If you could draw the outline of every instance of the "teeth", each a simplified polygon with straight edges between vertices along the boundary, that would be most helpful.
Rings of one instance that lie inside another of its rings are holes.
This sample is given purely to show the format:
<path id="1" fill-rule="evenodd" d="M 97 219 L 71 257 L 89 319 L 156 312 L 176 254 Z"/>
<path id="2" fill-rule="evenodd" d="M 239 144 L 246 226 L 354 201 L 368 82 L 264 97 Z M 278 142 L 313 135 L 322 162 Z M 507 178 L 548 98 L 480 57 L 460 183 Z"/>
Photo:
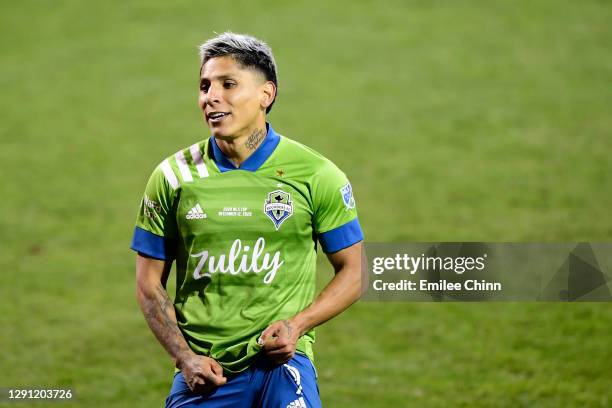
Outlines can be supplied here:
<path id="1" fill-rule="evenodd" d="M 225 113 L 213 113 L 209 115 L 209 118 L 212 119 L 217 119 L 226 115 Z"/>

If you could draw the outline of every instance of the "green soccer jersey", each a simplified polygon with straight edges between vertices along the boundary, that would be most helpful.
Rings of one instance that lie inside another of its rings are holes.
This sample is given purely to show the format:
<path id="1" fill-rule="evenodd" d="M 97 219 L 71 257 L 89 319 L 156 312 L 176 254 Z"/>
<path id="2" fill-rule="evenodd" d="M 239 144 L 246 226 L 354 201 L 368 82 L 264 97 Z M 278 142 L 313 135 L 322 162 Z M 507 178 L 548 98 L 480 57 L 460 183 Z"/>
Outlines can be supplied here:
<path id="1" fill-rule="evenodd" d="M 149 179 L 137 218 L 131 249 L 147 256 L 176 262 L 176 291 L 174 304 L 179 328 L 190 346 L 196 353 L 212 357 L 229 373 L 236 373 L 248 367 L 261 348 L 256 342 L 263 330 L 273 321 L 292 317 L 311 304 L 315 293 L 315 279 L 317 239 L 325 252 L 335 252 L 363 240 L 351 187 L 345 175 L 331 162 L 316 152 L 275 132 L 268 123 L 268 132 L 262 144 L 239 168 L 235 168 L 218 147 L 213 137 L 180 151 L 164 160 L 153 172 Z M 312 345 L 316 337 L 312 329 L 298 340 L 297 349 L 314 361 Z"/>

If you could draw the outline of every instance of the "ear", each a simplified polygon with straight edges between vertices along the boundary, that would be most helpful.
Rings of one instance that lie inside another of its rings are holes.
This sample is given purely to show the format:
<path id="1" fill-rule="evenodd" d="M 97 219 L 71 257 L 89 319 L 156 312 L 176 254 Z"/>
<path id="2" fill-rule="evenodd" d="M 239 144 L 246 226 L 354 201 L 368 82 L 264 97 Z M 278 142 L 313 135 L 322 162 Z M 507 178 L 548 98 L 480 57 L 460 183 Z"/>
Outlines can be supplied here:
<path id="1" fill-rule="evenodd" d="M 276 93 L 276 86 L 272 81 L 268 81 L 262 85 L 261 91 L 261 97 L 260 102 L 261 106 L 264 110 L 273 103 Z"/>

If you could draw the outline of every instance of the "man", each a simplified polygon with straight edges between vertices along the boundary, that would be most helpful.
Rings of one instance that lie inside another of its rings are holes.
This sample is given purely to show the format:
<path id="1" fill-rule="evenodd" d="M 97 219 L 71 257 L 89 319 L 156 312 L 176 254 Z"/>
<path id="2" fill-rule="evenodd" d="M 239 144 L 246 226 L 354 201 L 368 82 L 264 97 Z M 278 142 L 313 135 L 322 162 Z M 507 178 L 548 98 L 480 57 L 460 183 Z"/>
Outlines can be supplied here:
<path id="1" fill-rule="evenodd" d="M 328 160 L 310 149 L 276 133 L 266 119 L 277 94 L 276 66 L 270 49 L 266 44 L 250 36 L 225 33 L 200 45 L 201 64 L 199 105 L 213 136 L 182 150 L 164 160 L 153 172 L 148 182 L 137 219 L 132 248 L 138 252 L 136 270 L 138 302 L 152 331 L 173 359 L 177 368 L 171 392 L 165 402 L 168 407 L 316 407 L 321 406 L 313 363 L 314 327 L 339 314 L 359 297 L 361 288 L 360 275 L 363 234 L 358 222 L 351 187 L 344 174 Z M 317 239 L 336 271 L 334 278 L 314 301 Z M 165 286 L 173 260 L 176 264 L 177 283 L 174 303 L 169 299 Z"/>

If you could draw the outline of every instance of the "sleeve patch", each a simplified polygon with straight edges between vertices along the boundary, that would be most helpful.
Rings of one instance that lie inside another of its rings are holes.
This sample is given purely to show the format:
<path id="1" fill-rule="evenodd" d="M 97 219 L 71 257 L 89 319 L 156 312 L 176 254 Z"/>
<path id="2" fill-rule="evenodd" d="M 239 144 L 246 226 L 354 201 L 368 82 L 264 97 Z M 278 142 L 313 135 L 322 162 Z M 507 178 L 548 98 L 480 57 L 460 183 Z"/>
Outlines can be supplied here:
<path id="1" fill-rule="evenodd" d="M 147 217 L 152 219 L 157 215 L 161 213 L 161 207 L 159 203 L 153 200 L 151 200 L 147 194 L 145 194 L 143 199 L 144 205 L 144 213 Z"/>
<path id="2" fill-rule="evenodd" d="M 355 200 L 353 196 L 352 188 L 350 183 L 348 183 L 339 189 L 344 204 L 347 210 L 354 209 L 355 207 Z"/>

